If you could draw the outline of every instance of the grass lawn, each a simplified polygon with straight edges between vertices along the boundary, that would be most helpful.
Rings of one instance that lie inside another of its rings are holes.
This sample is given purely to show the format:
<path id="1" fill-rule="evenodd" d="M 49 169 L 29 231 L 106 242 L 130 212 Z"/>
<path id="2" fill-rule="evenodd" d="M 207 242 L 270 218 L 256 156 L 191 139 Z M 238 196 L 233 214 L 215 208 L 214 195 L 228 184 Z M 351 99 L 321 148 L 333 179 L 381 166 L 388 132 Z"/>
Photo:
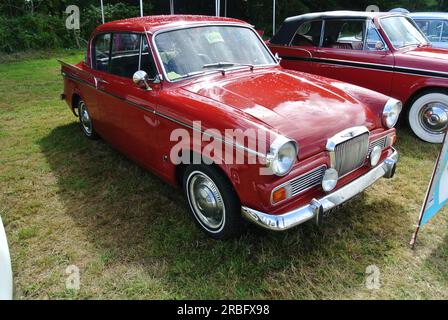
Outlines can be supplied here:
<path id="1" fill-rule="evenodd" d="M 366 299 L 448 299 L 448 231 L 446 210 L 421 231 L 416 251 L 409 250 L 408 244 L 418 218 L 419 211 L 439 147 L 420 142 L 406 128 L 400 129 L 398 145 L 401 157 L 396 177 L 392 180 L 382 180 L 326 220 L 323 226 L 317 227 L 310 223 L 284 233 L 270 233 L 254 228 L 237 240 L 222 242 L 211 241 L 197 229 L 187 213 L 187 208 L 180 191 L 169 186 L 156 177 L 146 172 L 100 140 L 92 142 L 82 136 L 76 119 L 58 96 L 62 91 L 62 82 L 56 57 L 0 64 L 0 209 L 9 241 L 15 278 L 15 299 L 56 298 L 92 298 L 111 299 L 120 298 L 151 299 L 218 298 L 317 299 L 321 298 Z M 80 291 L 66 289 L 66 267 L 74 265 L 80 269 Z M 376 265 L 380 271 L 380 289 L 370 290 L 365 287 L 366 267 Z M 82 53 L 60 53 L 58 57 L 70 62 L 82 60 Z"/>

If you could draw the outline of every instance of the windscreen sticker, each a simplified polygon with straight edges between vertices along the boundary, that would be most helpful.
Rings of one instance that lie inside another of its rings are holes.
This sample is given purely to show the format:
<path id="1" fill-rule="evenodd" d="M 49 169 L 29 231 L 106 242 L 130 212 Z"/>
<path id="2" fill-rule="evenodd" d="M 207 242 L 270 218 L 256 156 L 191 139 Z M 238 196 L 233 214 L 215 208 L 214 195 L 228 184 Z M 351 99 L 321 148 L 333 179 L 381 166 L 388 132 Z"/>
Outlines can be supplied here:
<path id="1" fill-rule="evenodd" d="M 220 42 L 224 42 L 224 41 L 221 35 L 218 31 L 217 31 L 206 32 L 205 36 L 209 44 L 214 44 Z"/>

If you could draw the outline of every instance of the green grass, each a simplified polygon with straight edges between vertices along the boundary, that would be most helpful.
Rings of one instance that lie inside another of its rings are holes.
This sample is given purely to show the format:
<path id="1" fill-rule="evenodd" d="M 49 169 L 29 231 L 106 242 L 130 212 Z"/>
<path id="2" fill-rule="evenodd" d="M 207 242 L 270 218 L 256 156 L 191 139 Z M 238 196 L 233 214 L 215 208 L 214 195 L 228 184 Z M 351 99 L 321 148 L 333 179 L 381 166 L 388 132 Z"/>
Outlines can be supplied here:
<path id="1" fill-rule="evenodd" d="M 63 86 L 55 58 L 28 60 L 0 64 L 0 209 L 9 240 L 15 278 L 15 297 L 19 299 L 50 298 L 72 299 L 109 298 L 164 299 L 204 298 L 359 299 L 401 299 L 448 299 L 448 238 L 446 210 L 421 231 L 416 252 L 410 251 L 408 244 L 418 218 L 419 210 L 439 147 L 420 142 L 406 128 L 400 129 L 398 147 L 401 157 L 397 175 L 393 180 L 382 180 L 325 221 L 322 227 L 307 224 L 284 233 L 269 233 L 254 228 L 237 240 L 222 242 L 211 241 L 197 229 L 189 217 L 181 193 L 134 164 L 102 141 L 92 142 L 82 137 L 76 119 L 59 97 Z M 381 289 L 369 291 L 365 286 L 365 268 L 373 264 L 381 270 Z M 81 271 L 80 291 L 65 289 L 66 267 L 75 264 Z M 66 61 L 76 62 L 82 59 L 82 54 L 60 53 Z"/>

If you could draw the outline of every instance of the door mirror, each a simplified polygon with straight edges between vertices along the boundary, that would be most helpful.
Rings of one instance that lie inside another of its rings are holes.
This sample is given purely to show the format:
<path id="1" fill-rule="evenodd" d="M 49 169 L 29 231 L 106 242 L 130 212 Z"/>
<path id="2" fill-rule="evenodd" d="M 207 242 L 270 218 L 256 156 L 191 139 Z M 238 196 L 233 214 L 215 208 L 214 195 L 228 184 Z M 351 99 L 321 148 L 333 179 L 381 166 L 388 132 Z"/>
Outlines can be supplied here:
<path id="1" fill-rule="evenodd" d="M 381 41 L 377 41 L 375 44 L 375 49 L 381 51 L 385 49 L 384 43 Z"/>
<path id="2" fill-rule="evenodd" d="M 133 74 L 133 82 L 138 86 L 143 89 L 148 90 L 152 90 L 150 86 L 148 84 L 148 76 L 146 72 L 141 70 L 138 71 Z"/>

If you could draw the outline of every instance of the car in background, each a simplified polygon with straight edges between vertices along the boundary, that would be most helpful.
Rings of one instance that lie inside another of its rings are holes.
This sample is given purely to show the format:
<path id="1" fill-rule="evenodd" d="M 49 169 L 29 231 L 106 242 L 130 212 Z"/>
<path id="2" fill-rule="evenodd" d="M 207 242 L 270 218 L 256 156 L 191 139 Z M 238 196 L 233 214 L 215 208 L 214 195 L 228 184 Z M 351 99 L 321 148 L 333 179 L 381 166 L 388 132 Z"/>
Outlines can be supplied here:
<path id="1" fill-rule="evenodd" d="M 2 220 L 0 215 L 0 300 L 11 300 L 13 296 L 13 283 L 11 263 L 8 245 L 5 231 Z"/>
<path id="2" fill-rule="evenodd" d="M 387 96 L 346 83 L 284 69 L 251 25 L 240 20 L 218 17 L 170 15 L 134 18 L 102 24 L 94 32 L 89 42 L 86 60 L 74 65 L 61 62 L 64 87 L 62 97 L 80 121 L 80 129 L 87 138 L 102 138 L 132 159 L 170 183 L 183 189 L 193 220 L 206 234 L 216 239 L 225 239 L 237 235 L 244 225 L 243 218 L 270 230 L 285 230 L 310 220 L 321 221 L 323 215 L 360 193 L 382 177 L 390 178 L 394 175 L 398 156 L 393 147 L 396 138 L 395 125 L 401 110 L 401 102 Z M 210 141 L 218 146 L 211 156 Z M 179 141 L 178 133 L 193 139 Z M 243 140 L 229 133 L 243 134 Z"/>
<path id="3" fill-rule="evenodd" d="M 448 13 L 442 12 L 421 12 L 416 13 L 412 13 L 408 14 L 416 23 L 422 32 L 423 32 L 434 47 L 448 49 Z"/>
<path id="4" fill-rule="evenodd" d="M 282 59 L 281 65 L 286 68 L 310 73 L 358 85 L 393 97 L 403 102 L 406 108 L 407 119 L 414 133 L 422 140 L 433 143 L 441 143 L 448 126 L 448 51 L 431 47 L 430 43 L 411 18 L 401 13 L 385 13 L 342 11 L 314 13 L 287 18 L 278 31 L 267 43 L 272 52 L 279 55 Z"/>

